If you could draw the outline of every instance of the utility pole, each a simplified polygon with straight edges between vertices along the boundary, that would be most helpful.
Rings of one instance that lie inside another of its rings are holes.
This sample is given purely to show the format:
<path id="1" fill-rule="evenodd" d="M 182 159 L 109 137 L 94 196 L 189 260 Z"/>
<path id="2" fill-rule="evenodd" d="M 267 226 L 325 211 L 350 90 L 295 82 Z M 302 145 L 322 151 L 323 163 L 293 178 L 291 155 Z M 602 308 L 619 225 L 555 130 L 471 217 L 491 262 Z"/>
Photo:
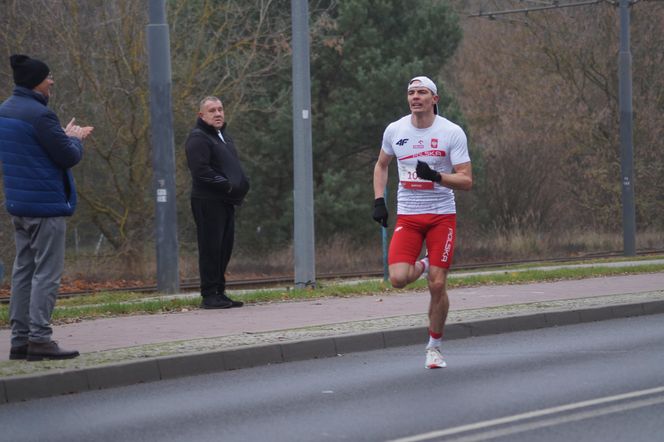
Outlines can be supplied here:
<path id="1" fill-rule="evenodd" d="M 632 63 L 630 47 L 630 15 L 629 6 L 639 0 L 617 0 L 609 3 L 618 4 L 620 11 L 620 41 L 619 64 L 619 124 L 621 159 L 622 210 L 623 214 L 623 256 L 636 256 L 636 233 L 634 187 L 633 158 L 633 138 L 632 127 L 633 121 L 632 98 Z M 591 0 L 563 3 L 554 0 L 544 5 L 526 8 L 488 12 L 480 11 L 479 13 L 470 15 L 470 17 L 485 17 L 495 20 L 496 16 L 518 13 L 528 14 L 530 12 L 592 5 L 605 2 L 607 0 Z"/>
<path id="2" fill-rule="evenodd" d="M 149 73 L 152 152 L 154 180 L 156 192 L 155 234 L 157 261 L 157 288 L 160 293 L 175 293 L 179 291 L 177 224 L 175 193 L 175 168 L 171 92 L 171 74 L 169 29 L 166 21 L 165 0 L 149 0 L 149 23 L 147 27 L 147 38 Z"/>
<path id="3" fill-rule="evenodd" d="M 294 252 L 295 276 L 294 283 L 296 287 L 303 288 L 308 286 L 315 287 L 315 246 L 314 223 L 312 158 L 310 60 L 309 50 L 308 0 L 291 0 L 292 20 L 292 51 L 293 125 L 294 173 Z"/>
<path id="4" fill-rule="evenodd" d="M 620 41 L 619 64 L 619 94 L 621 162 L 622 184 L 623 228 L 624 256 L 636 256 L 635 235 L 635 215 L 633 157 L 633 138 L 632 125 L 633 121 L 632 98 L 632 58 L 630 48 L 630 0 L 620 0 L 619 6 L 620 10 Z"/>

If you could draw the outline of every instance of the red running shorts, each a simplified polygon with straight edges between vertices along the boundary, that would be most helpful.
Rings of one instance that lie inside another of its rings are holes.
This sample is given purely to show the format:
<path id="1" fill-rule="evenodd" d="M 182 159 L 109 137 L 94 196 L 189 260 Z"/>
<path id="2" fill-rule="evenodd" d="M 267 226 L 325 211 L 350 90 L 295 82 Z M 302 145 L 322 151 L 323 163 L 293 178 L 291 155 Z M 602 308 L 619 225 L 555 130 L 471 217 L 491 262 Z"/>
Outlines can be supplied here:
<path id="1" fill-rule="evenodd" d="M 420 215 L 398 215 L 394 231 L 389 248 L 388 259 L 388 264 L 403 263 L 414 264 L 420 255 L 423 242 L 426 242 L 427 254 L 431 265 L 448 269 L 452 263 L 456 236 L 456 214 L 439 215 L 435 214 L 422 214 Z"/>

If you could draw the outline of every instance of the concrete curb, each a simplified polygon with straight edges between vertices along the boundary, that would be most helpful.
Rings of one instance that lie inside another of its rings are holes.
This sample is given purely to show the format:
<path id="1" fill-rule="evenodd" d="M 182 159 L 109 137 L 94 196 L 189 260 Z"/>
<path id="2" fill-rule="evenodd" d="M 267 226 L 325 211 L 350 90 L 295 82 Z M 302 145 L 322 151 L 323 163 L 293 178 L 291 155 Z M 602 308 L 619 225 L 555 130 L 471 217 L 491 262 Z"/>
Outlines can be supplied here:
<path id="1" fill-rule="evenodd" d="M 248 346 L 232 349 L 158 357 L 81 369 L 54 371 L 38 374 L 12 377 L 0 380 L 0 403 L 5 403 L 82 392 L 195 375 L 254 367 L 276 363 L 331 357 L 341 354 L 417 344 L 426 336 L 426 327 L 409 327 L 396 329 L 301 340 L 274 344 Z M 503 333 L 645 315 L 664 313 L 664 299 L 647 302 L 530 314 L 454 323 L 446 326 L 445 333 L 446 339 L 459 339 Z"/>

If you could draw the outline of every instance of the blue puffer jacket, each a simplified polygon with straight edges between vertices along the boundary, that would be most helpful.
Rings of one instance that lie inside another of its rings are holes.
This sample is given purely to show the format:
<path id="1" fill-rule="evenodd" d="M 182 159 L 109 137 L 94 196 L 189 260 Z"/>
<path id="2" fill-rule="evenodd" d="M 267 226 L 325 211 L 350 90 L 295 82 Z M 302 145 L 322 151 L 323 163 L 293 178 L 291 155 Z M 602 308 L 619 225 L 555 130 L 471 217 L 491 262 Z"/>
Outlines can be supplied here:
<path id="1" fill-rule="evenodd" d="M 43 95 L 26 88 L 17 86 L 12 96 L 0 106 L 0 159 L 3 165 L 4 188 L 6 201 L 6 207 L 10 215 L 28 217 L 46 217 L 69 216 L 73 214 L 77 200 L 73 177 L 69 169 L 81 160 L 83 147 L 80 140 L 66 135 L 55 113 L 46 106 L 48 101 Z"/>

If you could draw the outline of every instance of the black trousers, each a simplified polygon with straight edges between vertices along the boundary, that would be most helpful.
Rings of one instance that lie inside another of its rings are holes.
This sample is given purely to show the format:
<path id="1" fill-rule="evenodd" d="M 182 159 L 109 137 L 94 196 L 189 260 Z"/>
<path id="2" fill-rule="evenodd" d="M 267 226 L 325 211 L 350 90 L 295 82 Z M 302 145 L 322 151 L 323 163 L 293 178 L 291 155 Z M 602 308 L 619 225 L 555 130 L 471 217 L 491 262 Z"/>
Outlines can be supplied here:
<path id="1" fill-rule="evenodd" d="M 211 296 L 225 293 L 225 272 L 231 257 L 234 243 L 235 209 L 233 205 L 217 200 L 197 198 L 191 198 L 191 207 L 197 230 L 197 239 L 199 255 L 199 270 L 202 296 Z"/>

